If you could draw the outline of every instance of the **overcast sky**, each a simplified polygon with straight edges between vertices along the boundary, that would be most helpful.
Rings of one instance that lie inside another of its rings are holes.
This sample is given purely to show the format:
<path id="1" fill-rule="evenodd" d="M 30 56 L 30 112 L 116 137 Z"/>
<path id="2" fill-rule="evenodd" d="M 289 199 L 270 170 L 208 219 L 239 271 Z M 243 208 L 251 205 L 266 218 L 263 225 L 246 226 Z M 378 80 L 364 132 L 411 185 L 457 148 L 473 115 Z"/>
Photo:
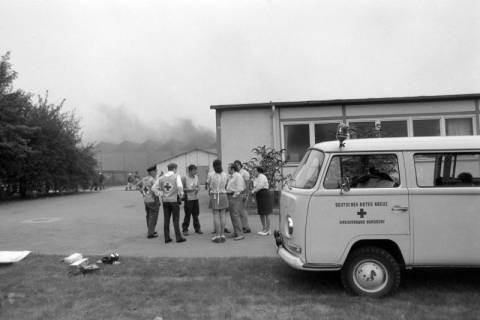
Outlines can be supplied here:
<path id="1" fill-rule="evenodd" d="M 474 93 L 480 93 L 480 1 L 401 0 L 339 1 L 272 0 L 268 1 L 199 1 L 85 1 L 48 0 L 40 1 L 0 0 L 0 55 L 10 50 L 13 67 L 19 74 L 14 86 L 40 95 L 49 89 L 51 102 L 59 102 L 65 97 L 67 109 L 74 109 L 81 118 L 86 140 L 140 140 L 153 137 L 144 135 L 143 127 L 162 127 L 164 121 L 191 117 L 198 125 L 215 130 L 215 113 L 209 109 L 209 105 L 258 102 Z M 131 120 L 121 121 L 122 116 Z"/>

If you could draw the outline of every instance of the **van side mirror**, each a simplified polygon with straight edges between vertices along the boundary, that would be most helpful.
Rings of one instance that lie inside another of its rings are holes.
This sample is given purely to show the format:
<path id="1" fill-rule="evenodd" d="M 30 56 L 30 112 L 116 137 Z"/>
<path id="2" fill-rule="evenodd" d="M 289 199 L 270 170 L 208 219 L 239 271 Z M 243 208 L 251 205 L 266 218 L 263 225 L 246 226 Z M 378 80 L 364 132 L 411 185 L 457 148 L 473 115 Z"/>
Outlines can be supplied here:
<path id="1" fill-rule="evenodd" d="M 340 193 L 343 194 L 345 192 L 349 192 L 350 190 L 350 182 L 349 177 L 344 177 L 342 180 L 340 187 Z"/>

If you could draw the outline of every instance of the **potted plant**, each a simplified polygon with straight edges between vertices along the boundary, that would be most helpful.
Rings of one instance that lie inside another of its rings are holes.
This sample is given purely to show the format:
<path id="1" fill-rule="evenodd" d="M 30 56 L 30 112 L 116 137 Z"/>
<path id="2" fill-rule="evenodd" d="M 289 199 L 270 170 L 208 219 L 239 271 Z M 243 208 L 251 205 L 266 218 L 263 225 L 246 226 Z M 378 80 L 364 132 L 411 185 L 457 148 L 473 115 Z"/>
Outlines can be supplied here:
<path id="1" fill-rule="evenodd" d="M 289 177 L 284 176 L 282 172 L 282 168 L 285 163 L 282 156 L 286 149 L 276 150 L 274 148 L 263 145 L 253 148 L 251 152 L 255 155 L 249 161 L 244 164 L 244 168 L 251 174 L 254 167 L 261 166 L 265 171 L 264 173 L 267 178 L 272 196 L 273 200 L 274 208 L 278 208 L 280 190 L 283 185 L 288 179 Z M 252 207 L 252 203 L 250 200 L 246 207 Z"/>

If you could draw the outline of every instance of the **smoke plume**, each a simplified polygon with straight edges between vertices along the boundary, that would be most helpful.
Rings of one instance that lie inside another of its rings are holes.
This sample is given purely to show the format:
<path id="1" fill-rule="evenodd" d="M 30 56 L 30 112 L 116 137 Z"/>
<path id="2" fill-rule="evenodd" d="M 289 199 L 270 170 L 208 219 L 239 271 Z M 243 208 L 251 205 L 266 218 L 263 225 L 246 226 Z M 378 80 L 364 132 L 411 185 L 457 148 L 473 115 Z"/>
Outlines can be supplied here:
<path id="1" fill-rule="evenodd" d="M 116 144 L 120 144 L 127 141 L 136 144 L 141 144 L 153 147 L 159 147 L 167 149 L 173 152 L 196 148 L 210 149 L 215 147 L 215 134 L 213 130 L 198 125 L 191 119 L 183 118 L 168 120 L 152 116 L 149 121 L 142 120 L 135 114 L 131 112 L 124 107 L 119 107 L 101 106 L 98 110 L 96 125 L 91 131 L 89 135 L 97 142 L 106 142 Z"/>

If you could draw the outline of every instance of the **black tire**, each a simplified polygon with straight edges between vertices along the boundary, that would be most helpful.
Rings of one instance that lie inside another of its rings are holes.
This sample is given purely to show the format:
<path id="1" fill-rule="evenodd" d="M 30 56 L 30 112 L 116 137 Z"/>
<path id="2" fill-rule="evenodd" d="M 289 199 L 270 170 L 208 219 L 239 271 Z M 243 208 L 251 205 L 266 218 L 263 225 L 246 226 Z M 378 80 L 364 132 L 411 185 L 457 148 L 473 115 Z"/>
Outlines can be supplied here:
<path id="1" fill-rule="evenodd" d="M 378 247 L 361 247 L 351 252 L 347 258 L 341 271 L 341 277 L 342 283 L 348 293 L 352 294 L 377 298 L 392 294 L 398 290 L 401 282 L 401 269 L 398 263 L 390 253 L 383 249 Z"/>

